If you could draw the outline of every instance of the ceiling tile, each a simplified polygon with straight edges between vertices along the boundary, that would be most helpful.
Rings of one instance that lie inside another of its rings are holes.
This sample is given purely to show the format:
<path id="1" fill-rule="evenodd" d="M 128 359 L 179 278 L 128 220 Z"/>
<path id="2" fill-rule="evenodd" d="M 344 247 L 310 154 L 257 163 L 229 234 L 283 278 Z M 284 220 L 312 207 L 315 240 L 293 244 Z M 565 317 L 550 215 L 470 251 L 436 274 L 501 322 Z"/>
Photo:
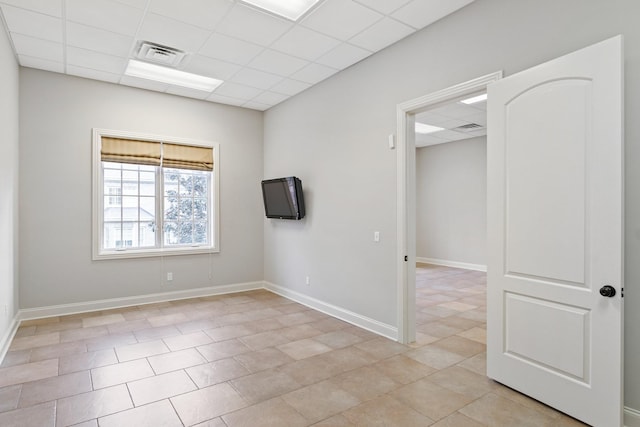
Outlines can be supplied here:
<path id="1" fill-rule="evenodd" d="M 448 142 L 449 140 L 435 137 L 430 134 L 415 134 L 415 143 L 416 147 L 422 147 L 440 144 Z"/>
<path id="2" fill-rule="evenodd" d="M 144 9 L 147 7 L 148 3 L 149 0 L 115 0 L 116 2 L 128 5 L 140 9 Z"/>
<path id="3" fill-rule="evenodd" d="M 261 103 L 254 101 L 250 101 L 244 104 L 243 103 L 243 107 L 251 109 L 259 110 L 260 111 L 264 111 L 270 108 L 272 106 L 270 105 Z"/>
<path id="4" fill-rule="evenodd" d="M 63 62 L 63 46 L 62 44 L 36 38 L 19 34 L 12 33 L 11 36 L 13 43 L 18 55 L 23 55 L 61 63 Z"/>
<path id="5" fill-rule="evenodd" d="M 231 80 L 234 82 L 258 88 L 265 90 L 270 88 L 283 79 L 281 76 L 247 68 L 243 68 L 234 75 Z"/>
<path id="6" fill-rule="evenodd" d="M 271 48 L 291 55 L 313 61 L 338 45 L 340 41 L 306 28 L 297 26 L 284 35 L 273 44 Z"/>
<path id="7" fill-rule="evenodd" d="M 392 14 L 392 17 L 401 21 L 415 28 L 420 29 L 436 21 L 466 5 L 474 0 L 413 0 L 408 4 Z"/>
<path id="8" fill-rule="evenodd" d="M 283 76 L 287 76 L 299 70 L 310 63 L 309 62 L 289 55 L 272 50 L 266 50 L 249 63 L 249 66 L 255 69 Z"/>
<path id="9" fill-rule="evenodd" d="M 172 85 L 170 85 L 166 92 L 172 94 L 202 100 L 208 97 L 212 93 L 203 91 Z"/>
<path id="10" fill-rule="evenodd" d="M 113 32 L 120 34 L 131 36 L 135 35 L 143 15 L 143 11 L 139 9 L 122 4 L 107 0 L 66 0 L 66 16 L 67 20 Z"/>
<path id="11" fill-rule="evenodd" d="M 82 48 L 121 57 L 128 57 L 133 41 L 132 37 L 78 24 L 71 22 L 67 22 L 66 29 L 67 41 L 68 45 Z"/>
<path id="12" fill-rule="evenodd" d="M 351 0 L 327 0 L 316 9 L 301 22 L 301 25 L 315 30 L 335 38 L 345 41 L 349 39 L 382 18 L 382 15 Z"/>
<path id="13" fill-rule="evenodd" d="M 241 67 L 237 65 L 227 62 L 199 55 L 193 55 L 188 58 L 188 61 L 182 69 L 185 71 L 222 80 L 227 80 L 237 72 Z"/>
<path id="14" fill-rule="evenodd" d="M 349 40 L 349 43 L 353 44 L 371 51 L 378 51 L 390 45 L 414 32 L 413 28 L 389 18 L 385 18 Z"/>
<path id="15" fill-rule="evenodd" d="M 229 0 L 191 0 L 187 1 L 163 0 L 151 0 L 149 7 L 149 11 L 206 29 L 213 30 L 222 19 L 234 3 Z"/>
<path id="16" fill-rule="evenodd" d="M 7 4 L 53 16 L 56 17 L 62 17 L 62 6 L 63 0 L 51 0 L 47 1 L 37 0 L 1 0 L 1 3 Z"/>
<path id="17" fill-rule="evenodd" d="M 246 65 L 264 49 L 264 47 L 220 34 L 213 34 L 197 53 L 210 57 L 242 65 Z"/>
<path id="18" fill-rule="evenodd" d="M 383 14 L 387 15 L 396 10 L 410 1 L 411 0 L 355 0 L 356 2 L 369 7 Z"/>
<path id="19" fill-rule="evenodd" d="M 210 32 L 198 27 L 180 22 L 170 18 L 156 14 L 147 13 L 143 23 L 137 35 L 137 40 L 144 40 L 182 50 L 188 52 L 197 52 L 203 45 L 209 36 Z"/>
<path id="20" fill-rule="evenodd" d="M 56 62 L 34 57 L 29 56 L 19 55 L 18 60 L 21 66 L 26 67 L 39 69 L 53 72 L 62 73 L 64 72 L 64 64 L 61 62 Z"/>
<path id="21" fill-rule="evenodd" d="M 30 36 L 55 42 L 62 43 L 63 39 L 63 30 L 62 19 L 27 10 L 10 6 L 3 6 L 2 9 L 9 32 Z"/>
<path id="22" fill-rule="evenodd" d="M 313 63 L 290 76 L 291 78 L 312 84 L 315 84 L 329 77 L 339 71 L 339 70 L 322 65 Z"/>
<path id="23" fill-rule="evenodd" d="M 246 101 L 247 100 L 238 99 L 230 97 L 219 95 L 215 93 L 214 93 L 207 98 L 205 99 L 208 101 L 223 104 L 238 106 L 239 106 L 243 105 Z"/>
<path id="24" fill-rule="evenodd" d="M 317 60 L 318 63 L 335 68 L 342 69 L 346 68 L 355 63 L 369 56 L 372 52 L 363 49 L 346 43 L 344 43 Z"/>
<path id="25" fill-rule="evenodd" d="M 260 89 L 230 82 L 225 82 L 215 90 L 215 94 L 234 98 L 239 99 L 249 100 L 256 96 L 263 91 Z"/>
<path id="26" fill-rule="evenodd" d="M 164 92 L 168 89 L 169 85 L 167 84 L 145 79 L 125 75 L 120 78 L 120 83 L 125 85 L 160 92 Z"/>
<path id="27" fill-rule="evenodd" d="M 272 87 L 270 90 L 279 93 L 287 95 L 292 96 L 309 88 L 312 84 L 302 82 L 297 80 L 290 79 L 286 79 Z"/>
<path id="28" fill-rule="evenodd" d="M 117 83 L 120 79 L 120 75 L 92 69 L 71 65 L 67 65 L 67 74 L 90 79 L 109 82 L 113 83 Z"/>
<path id="29" fill-rule="evenodd" d="M 257 102 L 270 105 L 272 106 L 277 104 L 290 97 L 282 94 L 266 91 L 251 100 L 253 102 Z"/>
<path id="30" fill-rule="evenodd" d="M 239 4 L 236 4 L 216 30 L 221 33 L 267 47 L 292 27 L 293 23 Z"/>
<path id="31" fill-rule="evenodd" d="M 73 47 L 68 47 L 66 57 L 68 63 L 66 64 L 115 74 L 122 74 L 126 67 L 127 60 L 124 58 L 100 53 L 84 49 Z"/>

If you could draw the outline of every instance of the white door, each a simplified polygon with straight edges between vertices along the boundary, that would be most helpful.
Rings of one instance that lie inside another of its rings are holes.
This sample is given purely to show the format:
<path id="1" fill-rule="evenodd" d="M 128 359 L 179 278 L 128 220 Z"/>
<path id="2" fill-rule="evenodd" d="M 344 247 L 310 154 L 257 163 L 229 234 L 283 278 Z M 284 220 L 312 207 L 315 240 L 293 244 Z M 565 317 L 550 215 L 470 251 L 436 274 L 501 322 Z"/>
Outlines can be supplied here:
<path id="1" fill-rule="evenodd" d="M 493 83 L 488 88 L 488 235 L 489 243 L 487 329 L 487 376 L 594 426 L 603 427 L 621 426 L 622 416 L 623 237 L 622 66 L 622 37 L 618 36 Z"/>

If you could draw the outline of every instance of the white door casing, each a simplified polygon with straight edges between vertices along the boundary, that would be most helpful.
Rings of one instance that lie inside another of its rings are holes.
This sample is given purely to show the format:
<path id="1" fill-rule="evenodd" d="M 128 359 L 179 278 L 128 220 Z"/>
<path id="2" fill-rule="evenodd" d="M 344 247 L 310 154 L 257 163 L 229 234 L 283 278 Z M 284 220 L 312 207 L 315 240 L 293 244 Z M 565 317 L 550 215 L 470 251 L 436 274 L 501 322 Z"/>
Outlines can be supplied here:
<path id="1" fill-rule="evenodd" d="M 487 367 L 489 377 L 592 425 L 600 427 L 620 426 L 622 421 L 623 289 L 623 230 L 622 37 L 618 36 L 498 81 L 488 86 L 488 180 Z M 614 297 L 603 297 L 599 291 L 605 284 L 617 289 Z"/>

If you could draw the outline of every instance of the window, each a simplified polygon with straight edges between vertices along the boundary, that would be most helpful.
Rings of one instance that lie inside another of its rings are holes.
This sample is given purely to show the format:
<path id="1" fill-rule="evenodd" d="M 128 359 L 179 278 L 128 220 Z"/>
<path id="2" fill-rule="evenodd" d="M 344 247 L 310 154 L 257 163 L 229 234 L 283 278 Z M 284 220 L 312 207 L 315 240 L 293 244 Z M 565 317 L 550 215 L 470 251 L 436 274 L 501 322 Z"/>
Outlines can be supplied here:
<path id="1" fill-rule="evenodd" d="M 217 144 L 180 139 L 94 129 L 94 228 L 94 259 L 202 253 L 218 252 L 218 205 L 217 166 L 219 159 Z"/>

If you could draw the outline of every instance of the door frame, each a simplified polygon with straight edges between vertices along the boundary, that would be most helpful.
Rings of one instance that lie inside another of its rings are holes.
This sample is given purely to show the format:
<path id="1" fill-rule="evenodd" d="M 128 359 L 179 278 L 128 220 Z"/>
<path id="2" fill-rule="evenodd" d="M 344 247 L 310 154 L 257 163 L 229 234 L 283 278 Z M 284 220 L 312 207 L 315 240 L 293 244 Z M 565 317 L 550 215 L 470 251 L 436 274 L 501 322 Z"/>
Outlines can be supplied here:
<path id="1" fill-rule="evenodd" d="M 396 144 L 397 156 L 397 254 L 397 310 L 398 314 L 397 325 L 397 339 L 400 343 L 407 344 L 415 341 L 416 334 L 415 313 L 415 302 L 416 296 L 415 285 L 416 241 L 416 171 L 415 162 L 416 152 L 414 127 L 416 114 L 428 109 L 433 106 L 483 90 L 491 83 L 502 78 L 504 72 L 500 70 L 399 104 L 396 108 L 397 118 Z"/>

